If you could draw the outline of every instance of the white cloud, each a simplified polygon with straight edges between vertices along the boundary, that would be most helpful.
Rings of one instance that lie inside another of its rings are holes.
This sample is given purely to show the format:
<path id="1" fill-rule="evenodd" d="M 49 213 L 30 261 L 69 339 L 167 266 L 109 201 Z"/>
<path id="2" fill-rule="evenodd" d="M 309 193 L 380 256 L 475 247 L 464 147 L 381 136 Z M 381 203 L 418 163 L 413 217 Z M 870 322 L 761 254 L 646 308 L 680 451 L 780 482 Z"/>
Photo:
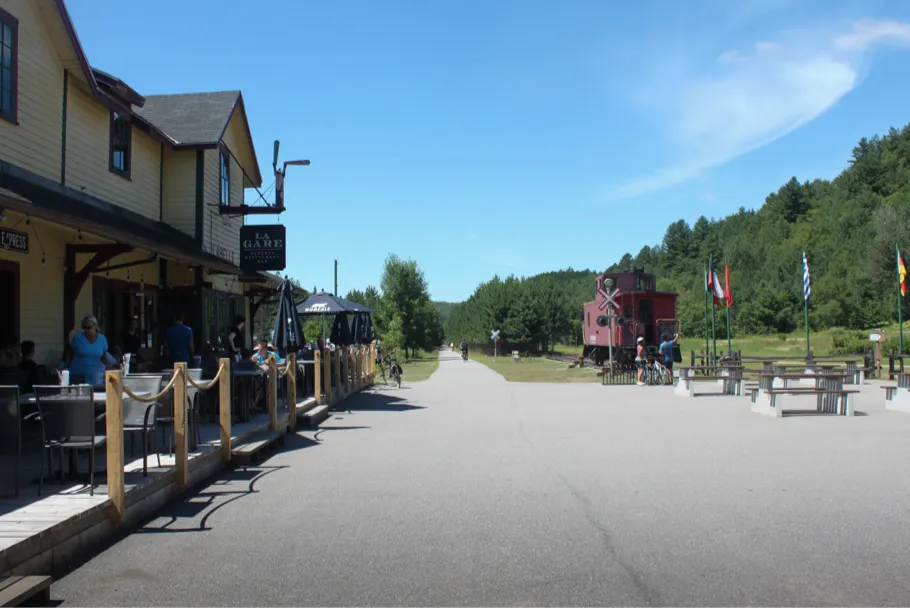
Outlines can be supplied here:
<path id="1" fill-rule="evenodd" d="M 910 23 L 905 23 L 890 21 L 863 20 L 855 24 L 851 33 L 835 37 L 833 43 L 835 48 L 847 51 L 865 51 L 873 44 L 880 41 L 889 41 L 901 44 L 910 44 Z"/>
<path id="2" fill-rule="evenodd" d="M 746 52 L 734 49 L 724 52 L 717 60 L 663 82 L 643 84 L 655 102 L 655 115 L 664 123 L 671 139 L 669 145 L 683 161 L 624 183 L 607 193 L 611 199 L 631 198 L 677 185 L 706 174 L 708 170 L 781 138 L 823 114 L 860 83 L 859 68 L 865 54 L 876 42 L 887 41 L 910 44 L 910 23 L 867 21 L 856 22 L 851 33 L 815 38 L 803 35 L 797 44 L 762 40 Z"/>
<path id="3" fill-rule="evenodd" d="M 703 199 L 706 201 L 711 202 L 716 201 L 718 197 L 714 194 L 710 192 L 708 192 L 703 195 Z"/>

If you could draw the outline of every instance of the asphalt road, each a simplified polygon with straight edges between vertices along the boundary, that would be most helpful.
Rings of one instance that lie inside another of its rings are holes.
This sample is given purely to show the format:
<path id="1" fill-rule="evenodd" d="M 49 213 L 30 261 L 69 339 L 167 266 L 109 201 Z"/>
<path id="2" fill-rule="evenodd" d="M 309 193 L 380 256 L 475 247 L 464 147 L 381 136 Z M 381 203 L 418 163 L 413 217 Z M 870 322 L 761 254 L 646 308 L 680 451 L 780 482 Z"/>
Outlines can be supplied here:
<path id="1" fill-rule="evenodd" d="M 429 381 L 355 396 L 319 432 L 305 431 L 289 439 L 285 450 L 254 470 L 229 472 L 188 501 L 167 507 L 159 518 L 54 583 L 52 596 L 68 605 L 122 606 L 271 605 L 335 606 L 738 605 L 910 605 L 910 415 L 882 410 L 882 390 L 864 386 L 856 418 L 800 417 L 775 420 L 750 412 L 747 398 L 717 397 L 682 398 L 663 387 L 510 384 L 485 367 L 445 352 L 438 372 Z"/>

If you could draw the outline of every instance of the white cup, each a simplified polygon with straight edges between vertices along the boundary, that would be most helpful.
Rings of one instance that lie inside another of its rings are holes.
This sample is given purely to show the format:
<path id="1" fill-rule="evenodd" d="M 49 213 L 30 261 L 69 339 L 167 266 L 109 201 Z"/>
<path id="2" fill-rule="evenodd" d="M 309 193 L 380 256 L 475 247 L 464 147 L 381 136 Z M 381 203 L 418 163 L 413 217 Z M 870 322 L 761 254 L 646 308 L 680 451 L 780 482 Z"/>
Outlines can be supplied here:
<path id="1" fill-rule="evenodd" d="M 61 375 L 61 385 L 64 386 L 68 386 L 70 383 L 70 374 L 69 370 L 64 369 L 66 370 L 62 370 Z"/>

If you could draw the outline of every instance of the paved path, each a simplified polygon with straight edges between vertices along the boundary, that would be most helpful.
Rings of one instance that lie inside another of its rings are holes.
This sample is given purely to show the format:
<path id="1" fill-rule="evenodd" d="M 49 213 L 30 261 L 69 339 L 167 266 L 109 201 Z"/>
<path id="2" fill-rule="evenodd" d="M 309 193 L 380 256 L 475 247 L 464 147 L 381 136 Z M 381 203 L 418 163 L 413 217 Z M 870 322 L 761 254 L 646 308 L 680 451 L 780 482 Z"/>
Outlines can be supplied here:
<path id="1" fill-rule="evenodd" d="M 256 469 L 232 472 L 54 584 L 52 596 L 68 605 L 313 605 L 451 606 L 466 605 L 910 605 L 910 415 L 882 410 L 880 389 L 866 386 L 858 408 L 868 414 L 850 419 L 807 417 L 773 420 L 750 412 L 746 397 L 681 398 L 662 387 L 510 384 L 484 366 L 445 352 L 438 372 L 427 382 L 357 396 L 321 430 L 289 439 L 287 449 Z"/>

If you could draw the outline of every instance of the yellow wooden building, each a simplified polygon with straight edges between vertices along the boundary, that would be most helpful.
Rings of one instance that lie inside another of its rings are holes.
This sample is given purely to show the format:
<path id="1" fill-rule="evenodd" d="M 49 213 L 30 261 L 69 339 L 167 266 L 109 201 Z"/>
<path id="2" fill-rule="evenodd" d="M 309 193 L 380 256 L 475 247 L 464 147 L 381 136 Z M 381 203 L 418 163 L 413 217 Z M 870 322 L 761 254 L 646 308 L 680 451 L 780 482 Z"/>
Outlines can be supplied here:
<path id="1" fill-rule="evenodd" d="M 176 311 L 183 311 L 196 336 L 197 348 L 207 341 L 218 347 L 235 315 L 247 317 L 246 345 L 249 341 L 250 289 L 276 278 L 265 273 L 245 277 L 239 266 L 239 230 L 244 218 L 226 208 L 243 204 L 245 189 L 261 186 L 262 180 L 240 91 L 168 95 L 144 97 L 117 78 L 90 66 L 62 0 L 0 0 L 0 346 L 27 339 L 37 343 L 37 361 L 55 365 L 82 316 L 95 313 L 111 346 L 121 344 L 131 320 L 138 321 L 144 356 L 153 359 L 160 353 L 160 338 Z"/>

